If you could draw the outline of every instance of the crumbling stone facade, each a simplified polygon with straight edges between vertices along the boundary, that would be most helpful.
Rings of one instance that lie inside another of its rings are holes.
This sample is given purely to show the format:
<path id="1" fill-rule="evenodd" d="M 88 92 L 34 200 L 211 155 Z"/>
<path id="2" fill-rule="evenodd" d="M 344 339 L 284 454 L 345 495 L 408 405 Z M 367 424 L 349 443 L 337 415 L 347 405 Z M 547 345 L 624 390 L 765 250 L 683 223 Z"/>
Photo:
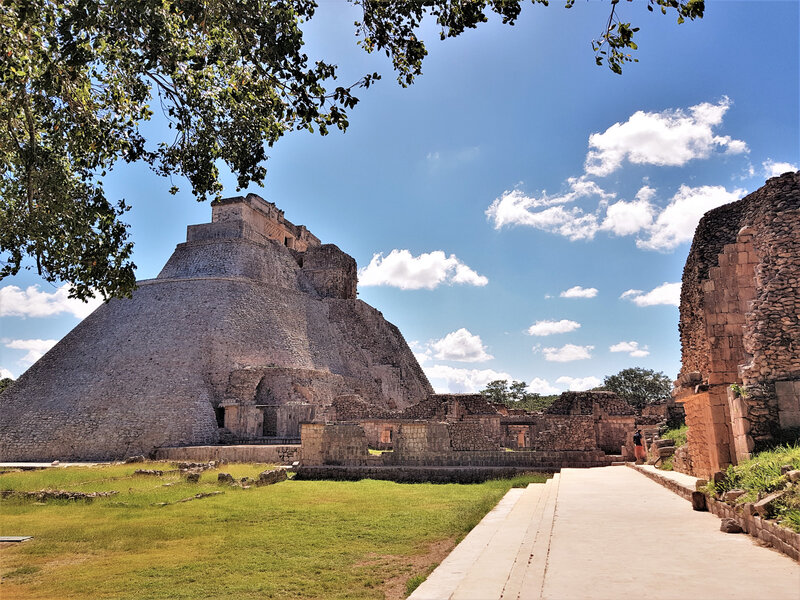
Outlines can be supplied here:
<path id="1" fill-rule="evenodd" d="M 680 306 L 680 330 L 682 349 L 682 368 L 675 386 L 675 399 L 683 403 L 689 428 L 688 445 L 694 474 L 704 476 L 749 457 L 758 446 L 778 439 L 783 431 L 800 427 L 800 175 L 799 171 L 770 179 L 763 187 L 739 201 L 709 211 L 699 223 L 684 270 Z"/>
<path id="2" fill-rule="evenodd" d="M 637 416 L 634 408 L 611 392 L 566 392 L 544 413 L 527 413 L 491 403 L 479 394 L 435 394 L 403 410 L 381 410 L 358 399 L 335 398 L 325 424 L 301 424 L 304 465 L 308 467 L 331 466 L 361 467 L 366 466 L 506 467 L 559 469 L 563 466 L 596 466 L 633 456 L 632 435 L 636 427 L 653 418 Z M 367 456 L 367 448 L 392 451 L 378 457 Z M 315 471 L 319 477 L 326 471 Z"/>
<path id="3" fill-rule="evenodd" d="M 304 227 L 290 223 L 274 205 L 253 194 L 212 202 L 212 223 L 188 226 L 186 243 L 179 244 L 156 279 L 140 281 L 131 299 L 115 299 L 99 307 L 26 372 L 2 397 L 3 417 L 0 421 L 0 456 L 4 460 L 85 460 L 116 459 L 150 452 L 159 447 L 266 441 L 288 443 L 299 438 L 300 422 L 326 420 L 335 398 L 359 399 L 379 410 L 400 410 L 426 398 L 434 391 L 397 328 L 385 320 L 380 312 L 356 298 L 357 274 L 355 261 L 334 245 L 323 244 Z"/>

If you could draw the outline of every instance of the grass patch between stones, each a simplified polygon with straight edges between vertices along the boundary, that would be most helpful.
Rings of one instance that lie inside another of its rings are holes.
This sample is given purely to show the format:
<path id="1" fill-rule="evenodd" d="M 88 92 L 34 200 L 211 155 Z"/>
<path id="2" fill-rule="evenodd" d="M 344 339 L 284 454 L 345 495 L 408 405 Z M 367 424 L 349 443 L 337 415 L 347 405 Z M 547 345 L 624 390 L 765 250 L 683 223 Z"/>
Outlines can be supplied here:
<path id="1" fill-rule="evenodd" d="M 685 445 L 687 442 L 687 438 L 688 426 L 682 425 L 681 427 L 669 429 L 661 435 L 661 439 L 669 439 L 673 440 L 676 448 Z"/>
<path id="2" fill-rule="evenodd" d="M 786 474 L 782 474 L 782 466 L 800 471 L 800 445 L 793 444 L 758 453 L 737 466 L 729 466 L 722 481 L 716 483 L 708 482 L 707 491 L 713 495 L 720 495 L 729 490 L 736 489 L 744 490 L 745 494 L 737 499 L 735 503 L 756 502 L 770 493 L 783 490 L 783 495 L 775 501 L 769 517 L 776 519 L 779 523 L 800 533 L 800 482 L 792 483 Z"/>

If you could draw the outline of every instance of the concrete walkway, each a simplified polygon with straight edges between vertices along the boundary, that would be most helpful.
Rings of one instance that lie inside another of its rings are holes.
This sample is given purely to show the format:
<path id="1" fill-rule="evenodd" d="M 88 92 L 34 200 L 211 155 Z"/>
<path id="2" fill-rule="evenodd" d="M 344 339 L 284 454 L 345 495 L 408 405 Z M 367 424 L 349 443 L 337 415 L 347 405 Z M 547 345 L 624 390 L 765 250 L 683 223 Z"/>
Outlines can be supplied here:
<path id="1" fill-rule="evenodd" d="M 655 600 L 698 598 L 800 600 L 800 564 L 777 552 L 757 545 L 754 539 L 744 534 L 726 534 L 719 531 L 720 520 L 712 514 L 692 511 L 690 503 L 634 470 L 620 466 L 589 469 L 565 469 L 546 484 L 531 485 L 526 490 L 512 490 L 416 590 L 409 598 L 415 600 L 615 600 L 628 597 Z"/>

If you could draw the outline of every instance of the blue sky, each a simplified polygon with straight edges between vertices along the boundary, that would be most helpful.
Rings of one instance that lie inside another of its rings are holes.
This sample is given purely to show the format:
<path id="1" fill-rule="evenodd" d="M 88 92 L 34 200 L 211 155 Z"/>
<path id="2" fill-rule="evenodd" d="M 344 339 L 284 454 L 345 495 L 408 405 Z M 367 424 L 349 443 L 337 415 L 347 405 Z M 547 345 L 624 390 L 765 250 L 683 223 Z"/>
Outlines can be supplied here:
<path id="1" fill-rule="evenodd" d="M 758 189 L 770 175 L 800 166 L 800 2 L 711 1 L 702 20 L 677 26 L 674 17 L 646 12 L 645 2 L 621 3 L 622 17 L 639 27 L 639 63 L 627 65 L 621 77 L 595 65 L 590 43 L 606 23 L 608 2 L 580 2 L 572 9 L 526 5 L 516 27 L 503 26 L 498 20 L 441 43 L 433 26 L 423 30 L 429 51 L 419 80 L 406 90 L 395 83 L 387 59 L 360 51 L 351 32 L 356 13 L 345 2 L 322 2 L 316 18 L 307 27 L 308 54 L 337 61 L 344 84 L 377 69 L 384 79 L 361 94 L 346 134 L 289 134 L 272 149 L 265 186 L 248 188 L 283 208 L 287 218 L 354 256 L 360 268 L 359 296 L 401 329 L 438 391 L 477 391 L 491 379 L 508 377 L 528 382 L 531 390 L 546 393 L 596 386 L 605 376 L 634 365 L 676 375 L 680 367 L 677 292 L 693 229 L 701 213 Z M 185 184 L 176 198 L 167 193 L 171 183 L 136 165 L 116 168 L 105 187 L 109 197 L 126 197 L 138 280 L 155 277 L 190 224 L 210 221 L 210 206 L 195 202 Z M 0 369 L 15 378 L 84 317 L 87 308 L 67 300 L 65 292 L 28 272 L 0 282 Z M 235 196 L 235 179 L 225 175 L 226 191 Z"/>

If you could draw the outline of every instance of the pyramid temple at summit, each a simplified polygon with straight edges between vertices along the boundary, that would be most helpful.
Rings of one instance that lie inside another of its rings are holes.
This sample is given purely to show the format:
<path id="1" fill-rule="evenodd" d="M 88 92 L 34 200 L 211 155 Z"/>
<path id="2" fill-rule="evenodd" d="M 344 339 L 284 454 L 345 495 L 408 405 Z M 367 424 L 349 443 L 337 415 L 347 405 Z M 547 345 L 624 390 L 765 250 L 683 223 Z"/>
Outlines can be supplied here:
<path id="1" fill-rule="evenodd" d="M 179 244 L 156 279 L 139 281 L 131 299 L 113 299 L 96 309 L 16 381 L 2 397 L 3 417 L 0 421 L 0 455 L 5 461 L 117 459 L 150 452 L 156 447 L 211 444 L 222 441 L 298 439 L 300 422 L 322 421 L 334 400 L 353 399 L 384 410 L 407 408 L 434 392 L 399 330 L 370 305 L 358 299 L 356 261 L 333 244 L 323 244 L 306 227 L 293 225 L 276 206 L 253 194 L 212 202 L 212 223 L 188 226 L 186 242 Z"/>

